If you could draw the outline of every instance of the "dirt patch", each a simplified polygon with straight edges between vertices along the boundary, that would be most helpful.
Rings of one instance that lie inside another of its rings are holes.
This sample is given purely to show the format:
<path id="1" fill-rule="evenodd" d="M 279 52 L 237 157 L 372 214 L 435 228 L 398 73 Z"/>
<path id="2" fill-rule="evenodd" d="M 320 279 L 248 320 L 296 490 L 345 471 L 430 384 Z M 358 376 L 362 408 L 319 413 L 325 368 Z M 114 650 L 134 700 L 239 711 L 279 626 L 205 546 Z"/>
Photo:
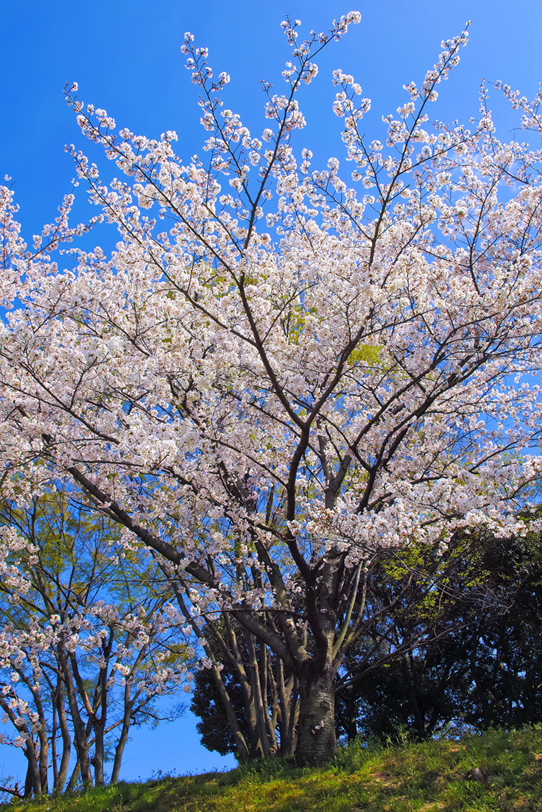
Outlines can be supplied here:
<path id="1" fill-rule="evenodd" d="M 401 784 L 392 776 L 388 773 L 384 771 L 371 772 L 371 777 L 375 779 L 387 787 L 397 787 Z"/>

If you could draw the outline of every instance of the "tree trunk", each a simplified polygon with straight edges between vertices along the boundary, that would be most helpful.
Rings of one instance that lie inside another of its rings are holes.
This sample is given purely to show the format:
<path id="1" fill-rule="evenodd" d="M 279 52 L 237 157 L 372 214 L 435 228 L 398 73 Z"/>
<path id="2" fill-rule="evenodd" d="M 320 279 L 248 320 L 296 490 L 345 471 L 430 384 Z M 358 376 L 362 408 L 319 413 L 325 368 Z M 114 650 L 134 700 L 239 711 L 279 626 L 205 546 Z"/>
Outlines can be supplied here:
<path id="1" fill-rule="evenodd" d="M 49 789 L 48 784 L 48 742 L 45 724 L 43 724 L 43 728 L 38 733 L 40 744 L 39 761 L 40 783 L 40 793 L 48 794 Z"/>
<path id="2" fill-rule="evenodd" d="M 239 648 L 235 631 L 227 614 L 224 614 L 224 620 L 229 646 L 220 633 L 215 633 L 215 637 L 220 644 L 225 657 L 230 659 L 230 663 L 237 673 L 244 699 L 244 709 L 245 721 L 248 727 L 249 759 L 260 758 L 267 756 L 265 745 L 265 732 L 261 724 L 261 709 L 259 710 L 257 704 L 256 688 L 253 671 L 257 667 L 255 654 L 250 652 L 254 647 L 253 635 L 248 630 L 243 630 L 246 646 L 249 653 L 246 666 Z"/>
<path id="3" fill-rule="evenodd" d="M 104 767 L 104 734 L 102 721 L 98 720 L 94 726 L 95 740 L 95 751 L 91 762 L 94 768 L 95 786 L 102 786 L 105 784 Z"/>
<path id="4" fill-rule="evenodd" d="M 280 754 L 284 756 L 293 754 L 295 749 L 295 731 L 297 730 L 298 692 L 297 680 L 292 674 L 286 683 L 284 677 L 284 666 L 282 662 L 279 658 L 275 658 L 276 662 L 275 668 L 276 674 L 275 680 L 277 693 L 278 721 L 280 736 Z"/>
<path id="5" fill-rule="evenodd" d="M 292 689 L 287 695 L 292 697 L 288 706 L 284 703 L 284 708 L 288 707 L 287 742 L 288 749 L 286 749 L 286 743 L 281 749 L 281 753 L 289 755 L 293 755 L 297 747 L 299 715 L 299 680 L 294 676 L 291 677 Z"/>
<path id="6" fill-rule="evenodd" d="M 414 719 L 414 724 L 417 738 L 420 742 L 427 738 L 425 728 L 425 720 L 420 708 L 413 680 L 413 675 L 411 665 L 412 654 L 410 651 L 409 654 L 401 658 L 401 667 Z"/>
<path id="7" fill-rule="evenodd" d="M 127 701 L 125 704 L 121 732 L 115 750 L 114 763 L 110 783 L 113 784 L 117 784 L 119 779 L 121 764 L 126 743 L 128 739 L 129 729 L 133 705 L 133 702 Z"/>
<path id="8" fill-rule="evenodd" d="M 67 777 L 71 747 L 71 742 L 66 715 L 62 684 L 59 679 L 54 699 L 58 716 L 58 721 L 61 732 L 63 747 L 61 761 L 55 779 L 53 794 L 60 794 L 63 790 Z"/>
<path id="9" fill-rule="evenodd" d="M 296 761 L 299 766 L 319 765 L 331 758 L 336 750 L 335 718 L 334 709 L 334 671 L 329 663 L 321 664 L 314 660 L 308 660 L 303 664 L 300 676 L 300 702 L 298 740 L 296 750 Z"/>
<path id="10" fill-rule="evenodd" d="M 259 665 L 256 653 L 256 647 L 253 635 L 247 632 L 246 637 L 249 656 L 250 692 L 255 720 L 254 730 L 258 746 L 258 754 L 264 758 L 268 758 L 272 747 L 272 743 L 269 738 L 266 724 L 267 720 L 264 705 L 260 675 Z"/>
<path id="11" fill-rule="evenodd" d="M 236 747 L 236 757 L 240 763 L 247 762 L 250 758 L 250 751 L 239 725 L 232 702 L 226 687 L 222 678 L 221 674 L 213 655 L 213 662 L 212 675 L 228 720 L 228 722 Z M 210 646 L 208 651 L 211 651 Z"/>
<path id="12" fill-rule="evenodd" d="M 27 770 L 25 784 L 24 797 L 28 798 L 32 796 L 40 796 L 42 791 L 39 765 L 33 740 L 29 739 L 26 743 L 24 750 L 25 755 L 27 759 Z"/>
<path id="13" fill-rule="evenodd" d="M 221 674 L 220 664 L 215 656 L 213 648 L 206 640 L 202 645 L 207 656 L 212 662 L 212 674 L 220 698 L 227 717 L 230 730 L 233 736 L 236 748 L 236 756 L 241 764 L 251 759 L 250 747 L 241 731 L 232 702 Z M 233 646 L 227 649 L 216 625 L 209 621 L 209 630 L 214 636 L 219 646 L 224 649 L 226 658 L 230 657 L 233 661 L 232 665 L 236 668 L 239 661 L 238 651 L 235 639 L 233 635 Z M 202 632 L 195 622 L 186 606 L 181 588 L 178 583 L 172 582 L 176 598 L 181 611 L 198 638 L 202 638 Z M 226 627 L 231 637 L 232 631 L 230 625 L 226 623 Z M 167 570 L 161 566 L 163 573 L 168 577 Z M 227 622 L 227 614 L 223 617 Z M 241 674 L 238 675 L 242 683 Z M 186 588 L 184 582 L 182 588 Z"/>
<path id="14" fill-rule="evenodd" d="M 357 708 L 356 695 L 353 690 L 346 688 L 341 695 L 342 714 L 340 720 L 343 728 L 347 735 L 349 743 L 350 742 L 354 741 L 357 736 Z"/>
<path id="15" fill-rule="evenodd" d="M 90 767 L 89 745 L 87 732 L 79 712 L 76 692 L 65 647 L 62 640 L 58 647 L 59 662 L 61 666 L 67 695 L 69 708 L 71 713 L 75 747 L 77 754 L 78 763 L 83 783 L 85 789 L 92 786 L 92 777 Z M 72 665 L 76 662 L 72 659 Z"/>
<path id="16" fill-rule="evenodd" d="M 66 788 L 66 795 L 74 791 L 76 786 L 77 781 L 80 775 L 80 763 L 78 757 L 75 766 L 73 770 Z"/>

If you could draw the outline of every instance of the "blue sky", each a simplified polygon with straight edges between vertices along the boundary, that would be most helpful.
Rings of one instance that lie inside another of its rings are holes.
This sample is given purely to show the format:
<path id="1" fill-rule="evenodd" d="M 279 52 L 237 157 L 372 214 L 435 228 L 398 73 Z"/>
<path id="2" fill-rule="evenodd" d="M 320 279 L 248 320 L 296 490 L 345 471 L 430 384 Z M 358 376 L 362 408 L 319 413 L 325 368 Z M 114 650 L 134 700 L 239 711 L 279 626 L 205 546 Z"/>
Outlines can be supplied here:
<path id="1" fill-rule="evenodd" d="M 542 4 L 537 0 L 452 0 L 446 4 L 430 0 L 388 0 L 378 3 L 330 0 L 269 0 L 265 3 L 243 0 L 226 3 L 221 0 L 155 0 L 152 4 L 134 0 L 22 0 L 6 2 L 0 4 L 0 111 L 0 177 L 11 175 L 27 239 L 53 217 L 74 173 L 62 146 L 73 141 L 84 149 L 73 115 L 63 101 L 62 89 L 67 82 L 78 81 L 80 98 L 108 110 L 118 124 L 153 137 L 170 128 L 179 132 L 178 151 L 185 159 L 199 150 L 205 136 L 198 123 L 197 92 L 189 79 L 180 50 L 184 32 L 190 29 L 198 44 L 210 47 L 210 60 L 217 71 L 226 70 L 232 77 L 225 97 L 227 106 L 239 113 L 255 134 L 263 127 L 263 96 L 258 81 L 263 78 L 282 89 L 281 69 L 289 53 L 279 26 L 285 14 L 302 20 L 307 29 L 325 30 L 334 18 L 354 8 L 362 13 L 362 21 L 341 43 L 330 46 L 319 63 L 320 75 L 300 100 L 309 125 L 298 141 L 314 150 L 316 164 L 334 155 L 341 159 L 340 124 L 330 111 L 333 94 L 330 78 L 333 67 L 354 75 L 373 102 L 373 118 L 378 125 L 380 115 L 392 111 L 406 99 L 401 85 L 411 80 L 419 81 L 438 56 L 441 40 L 459 33 L 467 20 L 472 19 L 469 48 L 463 50 L 461 64 L 441 90 L 435 114 L 446 120 L 465 120 L 478 112 L 477 90 L 481 79 L 502 80 L 529 96 L 535 93 L 542 78 Z M 207 752 L 199 744 L 193 718 L 187 717 L 148 733 L 136 734 L 126 753 L 124 779 L 146 778 L 154 771 L 200 772 L 233 765 L 233 761 Z M 25 766 L 22 755 L 2 746 L 0 750 L 0 775 L 21 774 Z M 502 136 L 515 125 L 515 120 L 497 98 Z"/>

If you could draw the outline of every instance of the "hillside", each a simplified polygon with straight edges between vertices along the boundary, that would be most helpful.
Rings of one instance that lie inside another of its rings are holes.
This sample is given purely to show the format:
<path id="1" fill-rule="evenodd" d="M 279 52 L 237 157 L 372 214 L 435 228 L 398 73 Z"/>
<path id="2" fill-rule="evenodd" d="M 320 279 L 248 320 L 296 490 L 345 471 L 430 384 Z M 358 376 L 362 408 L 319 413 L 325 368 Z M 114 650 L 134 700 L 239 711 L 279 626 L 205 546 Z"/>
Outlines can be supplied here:
<path id="1" fill-rule="evenodd" d="M 126 784 L 98 789 L 88 793 L 30 802 L 16 801 L 0 806 L 6 812 L 169 812 L 319 812 L 429 812 L 461 810 L 542 812 L 542 728 L 536 727 L 514 732 L 496 731 L 455 741 L 443 740 L 420 744 L 404 744 L 387 748 L 352 746 L 339 752 L 333 763 L 323 769 L 297 769 L 290 763 L 279 760 L 240 768 L 230 772 L 182 777 L 169 777 L 140 784 Z"/>

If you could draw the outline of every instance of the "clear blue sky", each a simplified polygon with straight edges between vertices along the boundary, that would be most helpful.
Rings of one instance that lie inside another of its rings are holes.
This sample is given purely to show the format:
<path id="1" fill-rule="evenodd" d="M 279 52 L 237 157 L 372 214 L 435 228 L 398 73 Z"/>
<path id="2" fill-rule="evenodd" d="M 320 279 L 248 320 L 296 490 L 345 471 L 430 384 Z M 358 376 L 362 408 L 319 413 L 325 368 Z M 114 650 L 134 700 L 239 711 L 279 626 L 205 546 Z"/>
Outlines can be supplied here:
<path id="1" fill-rule="evenodd" d="M 302 140 L 323 164 L 331 154 L 340 158 L 339 122 L 330 111 L 332 97 L 331 70 L 337 66 L 354 75 L 373 102 L 376 115 L 391 112 L 406 99 L 401 85 L 411 80 L 419 81 L 438 56 L 441 40 L 459 33 L 468 19 L 473 20 L 468 48 L 463 50 L 461 65 L 441 89 L 437 112 L 445 120 L 465 120 L 477 113 L 477 91 L 480 79 L 502 80 L 532 96 L 542 80 L 542 4 L 537 0 L 409 0 L 388 0 L 378 3 L 331 0 L 235 0 L 227 3 L 222 0 L 154 0 L 153 4 L 134 0 L 5 0 L 0 5 L 0 114 L 0 179 L 7 173 L 13 180 L 27 239 L 45 222 L 53 219 L 62 196 L 69 191 L 73 168 L 62 147 L 71 141 L 83 147 L 73 116 L 63 103 L 62 89 L 67 82 L 78 81 L 80 99 L 107 109 L 119 124 L 153 137 L 170 128 L 179 132 L 178 152 L 185 158 L 198 151 L 203 140 L 196 91 L 189 79 L 180 50 L 184 32 L 190 29 L 199 44 L 210 47 L 210 60 L 217 71 L 225 70 L 232 76 L 226 101 L 256 133 L 263 126 L 261 77 L 283 88 L 280 72 L 288 53 L 279 25 L 285 14 L 302 20 L 307 29 L 326 30 L 332 19 L 354 8 L 362 13 L 362 25 L 352 27 L 346 39 L 330 48 L 319 62 L 320 73 L 301 101 L 309 124 Z M 189 717 L 145 734 L 135 734 L 126 754 L 124 778 L 148 777 L 153 771 L 197 772 L 230 766 L 234 762 L 209 753 L 199 745 L 194 720 Z M 0 776 L 21 773 L 25 759 L 17 752 L 15 761 L 6 747 L 0 748 Z M 505 132 L 515 124 L 504 109 L 499 117 Z"/>

